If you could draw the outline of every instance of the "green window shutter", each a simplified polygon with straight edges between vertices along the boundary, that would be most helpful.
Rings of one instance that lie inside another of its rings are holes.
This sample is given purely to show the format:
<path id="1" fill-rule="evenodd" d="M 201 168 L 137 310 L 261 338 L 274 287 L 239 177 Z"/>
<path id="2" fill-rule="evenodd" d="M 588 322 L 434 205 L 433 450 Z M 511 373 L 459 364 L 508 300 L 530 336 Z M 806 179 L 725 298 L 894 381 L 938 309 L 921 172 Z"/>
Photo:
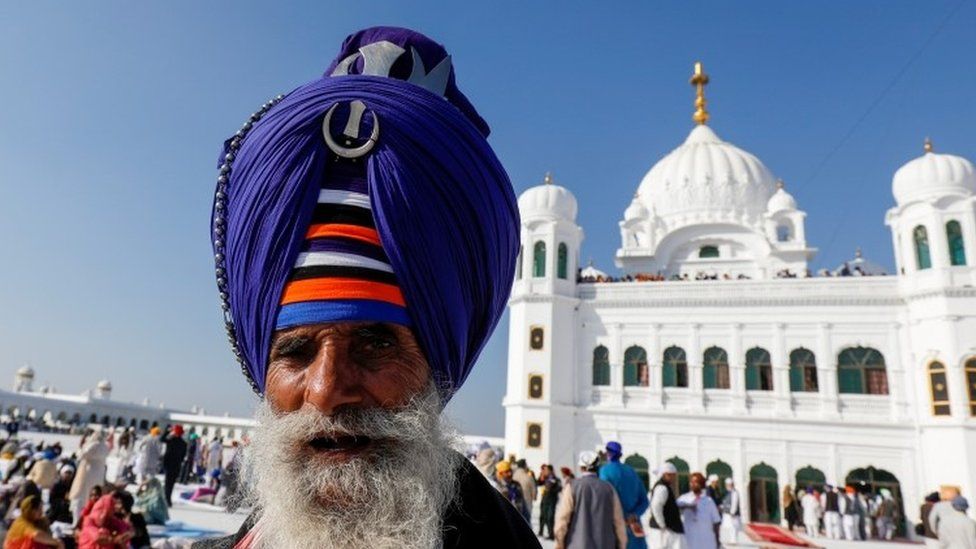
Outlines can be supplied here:
<path id="1" fill-rule="evenodd" d="M 746 378 L 746 390 L 760 390 L 760 379 L 759 368 L 754 365 L 748 365 L 745 372 Z"/>
<path id="2" fill-rule="evenodd" d="M 946 229 L 949 251 L 951 265 L 956 266 L 962 266 L 966 265 L 966 261 L 963 236 L 960 225 L 958 221 L 953 220 L 946 223 Z"/>
<path id="3" fill-rule="evenodd" d="M 539 241 L 534 244 L 533 255 L 533 277 L 544 277 L 546 273 L 546 246 L 544 242 Z"/>
<path id="4" fill-rule="evenodd" d="M 804 373 L 803 368 L 795 365 L 791 365 L 790 370 L 790 390 L 793 392 L 802 392 L 805 390 L 804 383 Z"/>
<path id="5" fill-rule="evenodd" d="M 717 388 L 717 369 L 715 365 L 711 364 L 706 364 L 703 368 L 703 385 L 705 389 L 712 389 Z"/>
<path id="6" fill-rule="evenodd" d="M 568 250 L 565 243 L 560 243 L 558 247 L 557 256 L 557 276 L 561 279 L 567 279 L 568 263 Z"/>
<path id="7" fill-rule="evenodd" d="M 662 385 L 665 387 L 677 387 L 677 370 L 676 366 L 672 363 L 668 363 L 663 366 L 663 381 Z"/>
<path id="8" fill-rule="evenodd" d="M 918 225 L 913 231 L 913 236 L 915 247 L 917 267 L 920 270 L 931 268 L 931 260 L 927 230 L 924 225 Z"/>
<path id="9" fill-rule="evenodd" d="M 838 387 L 839 393 L 846 394 L 864 394 L 865 392 L 862 373 L 860 369 L 850 368 L 840 368 L 838 371 Z"/>
<path id="10" fill-rule="evenodd" d="M 636 364 L 632 362 L 629 362 L 624 365 L 624 386 L 634 386 L 638 385 L 638 369 Z"/>

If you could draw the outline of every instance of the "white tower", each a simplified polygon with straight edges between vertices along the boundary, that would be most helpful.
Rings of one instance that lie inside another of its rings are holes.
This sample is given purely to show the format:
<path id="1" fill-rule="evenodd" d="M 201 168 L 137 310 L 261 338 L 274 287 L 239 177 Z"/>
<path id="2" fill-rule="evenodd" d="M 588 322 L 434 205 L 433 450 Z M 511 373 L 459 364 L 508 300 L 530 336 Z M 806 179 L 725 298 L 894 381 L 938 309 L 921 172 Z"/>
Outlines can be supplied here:
<path id="1" fill-rule="evenodd" d="M 576 309 L 578 302 L 576 287 L 580 247 L 584 231 L 576 224 L 577 200 L 567 189 L 554 183 L 548 173 L 543 184 L 529 189 L 518 200 L 521 217 L 521 245 L 515 281 L 510 302 L 510 323 L 507 392 L 503 404 L 506 410 L 506 452 L 525 459 L 533 469 L 543 463 L 572 463 L 574 386 Z M 554 345 L 557 333 L 561 346 Z"/>
<path id="2" fill-rule="evenodd" d="M 914 387 L 921 462 L 926 464 L 922 485 L 934 488 L 943 485 L 958 485 L 968 497 L 976 492 L 976 427 L 976 269 L 976 170 L 971 162 L 959 156 L 934 153 L 931 141 L 926 140 L 924 154 L 901 167 L 894 175 L 892 186 L 897 205 L 886 213 L 886 223 L 892 230 L 900 292 L 906 304 L 907 315 L 898 325 L 903 354 L 909 361 L 905 368 L 909 387 Z"/>
<path id="3" fill-rule="evenodd" d="M 16 392 L 33 392 L 32 384 L 35 376 L 34 370 L 28 365 L 24 365 L 16 371 L 13 389 Z"/>

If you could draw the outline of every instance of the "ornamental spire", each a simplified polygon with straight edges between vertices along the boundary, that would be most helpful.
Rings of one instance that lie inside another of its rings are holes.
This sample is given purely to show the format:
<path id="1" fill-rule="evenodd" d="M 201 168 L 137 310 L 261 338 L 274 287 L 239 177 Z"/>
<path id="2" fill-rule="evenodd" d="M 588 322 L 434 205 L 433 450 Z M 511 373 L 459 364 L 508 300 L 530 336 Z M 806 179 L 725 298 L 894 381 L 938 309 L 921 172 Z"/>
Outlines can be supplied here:
<path id="1" fill-rule="evenodd" d="M 932 140 L 928 137 L 926 137 L 924 143 L 923 148 L 925 153 L 929 153 L 933 152 L 933 145 Z"/>
<path id="2" fill-rule="evenodd" d="M 552 173 L 548 171 L 547 171 L 544 177 L 544 184 L 547 185 L 551 185 L 553 182 Z"/>
<path id="3" fill-rule="evenodd" d="M 696 88 L 695 111 L 692 118 L 697 124 L 702 125 L 706 124 L 710 116 L 706 108 L 706 100 L 704 96 L 704 88 L 709 82 L 709 77 L 704 71 L 702 62 L 697 61 L 694 66 L 694 73 L 690 80 L 690 84 Z"/>

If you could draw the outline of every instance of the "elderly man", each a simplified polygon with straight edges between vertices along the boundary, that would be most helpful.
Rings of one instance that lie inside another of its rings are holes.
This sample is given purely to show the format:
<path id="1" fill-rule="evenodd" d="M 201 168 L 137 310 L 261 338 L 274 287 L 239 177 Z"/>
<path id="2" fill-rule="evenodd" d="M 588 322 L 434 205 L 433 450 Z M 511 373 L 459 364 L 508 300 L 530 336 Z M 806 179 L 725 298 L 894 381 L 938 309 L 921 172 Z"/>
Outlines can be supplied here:
<path id="1" fill-rule="evenodd" d="M 718 530 L 722 519 L 714 500 L 704 491 L 706 479 L 703 474 L 696 472 L 690 476 L 690 491 L 678 497 L 677 505 L 681 512 L 685 532 L 686 548 L 691 549 L 718 549 Z"/>
<path id="2" fill-rule="evenodd" d="M 489 128 L 458 88 L 451 58 L 441 45 L 411 30 L 385 27 L 364 30 L 349 36 L 324 76 L 266 103 L 225 143 L 220 159 L 212 223 L 217 280 L 229 338 L 242 370 L 261 399 L 253 439 L 245 455 L 244 479 L 254 512 L 235 536 L 197 545 L 240 549 L 496 547 L 540 547 L 530 527 L 477 469 L 452 448 L 455 438 L 438 418 L 442 409 L 463 383 L 502 314 L 510 291 L 519 244 L 518 212 L 511 183 L 486 140 Z"/>
<path id="3" fill-rule="evenodd" d="M 722 500 L 720 507 L 722 518 L 720 542 L 724 544 L 737 544 L 739 536 L 743 529 L 741 518 L 741 499 L 732 478 L 726 478 L 724 482 L 725 484 L 725 494 Z"/>

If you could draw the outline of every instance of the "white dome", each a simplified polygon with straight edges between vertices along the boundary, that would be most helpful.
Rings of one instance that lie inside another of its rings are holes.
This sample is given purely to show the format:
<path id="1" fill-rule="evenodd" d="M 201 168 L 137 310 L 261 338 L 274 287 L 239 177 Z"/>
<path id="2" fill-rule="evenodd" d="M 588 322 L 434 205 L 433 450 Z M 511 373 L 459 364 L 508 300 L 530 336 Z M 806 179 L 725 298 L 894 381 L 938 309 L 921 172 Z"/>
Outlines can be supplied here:
<path id="1" fill-rule="evenodd" d="M 35 371 L 29 365 L 25 365 L 18 369 L 16 373 L 18 376 L 29 377 L 34 377 Z"/>
<path id="2" fill-rule="evenodd" d="M 625 211 L 624 216 L 624 221 L 639 220 L 646 219 L 649 213 L 647 208 L 644 205 L 639 198 L 639 195 L 635 195 L 631 203 Z"/>
<path id="3" fill-rule="evenodd" d="M 97 389 L 105 391 L 111 391 L 112 389 L 112 384 L 107 380 L 101 380 L 97 385 Z"/>
<path id="4" fill-rule="evenodd" d="M 606 273 L 594 267 L 592 261 L 584 268 L 580 272 L 580 276 L 585 279 L 594 279 L 607 278 L 608 276 Z"/>
<path id="5" fill-rule="evenodd" d="M 518 199 L 518 206 L 523 220 L 531 218 L 559 218 L 575 222 L 578 209 L 577 200 L 570 191 L 563 187 L 552 183 L 551 175 L 547 174 L 544 184 L 533 187 L 525 191 Z"/>
<path id="6" fill-rule="evenodd" d="M 793 211 L 797 210 L 797 203 L 793 196 L 786 192 L 782 181 L 777 181 L 777 190 L 769 200 L 767 204 L 767 213 L 774 214 L 781 211 Z"/>
<path id="7" fill-rule="evenodd" d="M 641 182 L 638 192 L 645 206 L 653 205 L 657 216 L 664 217 L 680 213 L 706 210 L 727 212 L 731 210 L 737 213 L 757 216 L 766 211 L 767 202 L 774 192 L 775 182 L 773 175 L 758 158 L 720 139 L 708 126 L 698 125 L 690 133 L 685 142 L 654 165 Z"/>
<path id="8" fill-rule="evenodd" d="M 955 155 L 934 153 L 928 150 L 924 155 L 910 161 L 897 170 L 893 177 L 892 191 L 897 203 L 901 205 L 914 201 L 930 199 L 953 195 L 968 196 L 976 192 L 976 176 L 973 165 L 969 160 Z"/>

